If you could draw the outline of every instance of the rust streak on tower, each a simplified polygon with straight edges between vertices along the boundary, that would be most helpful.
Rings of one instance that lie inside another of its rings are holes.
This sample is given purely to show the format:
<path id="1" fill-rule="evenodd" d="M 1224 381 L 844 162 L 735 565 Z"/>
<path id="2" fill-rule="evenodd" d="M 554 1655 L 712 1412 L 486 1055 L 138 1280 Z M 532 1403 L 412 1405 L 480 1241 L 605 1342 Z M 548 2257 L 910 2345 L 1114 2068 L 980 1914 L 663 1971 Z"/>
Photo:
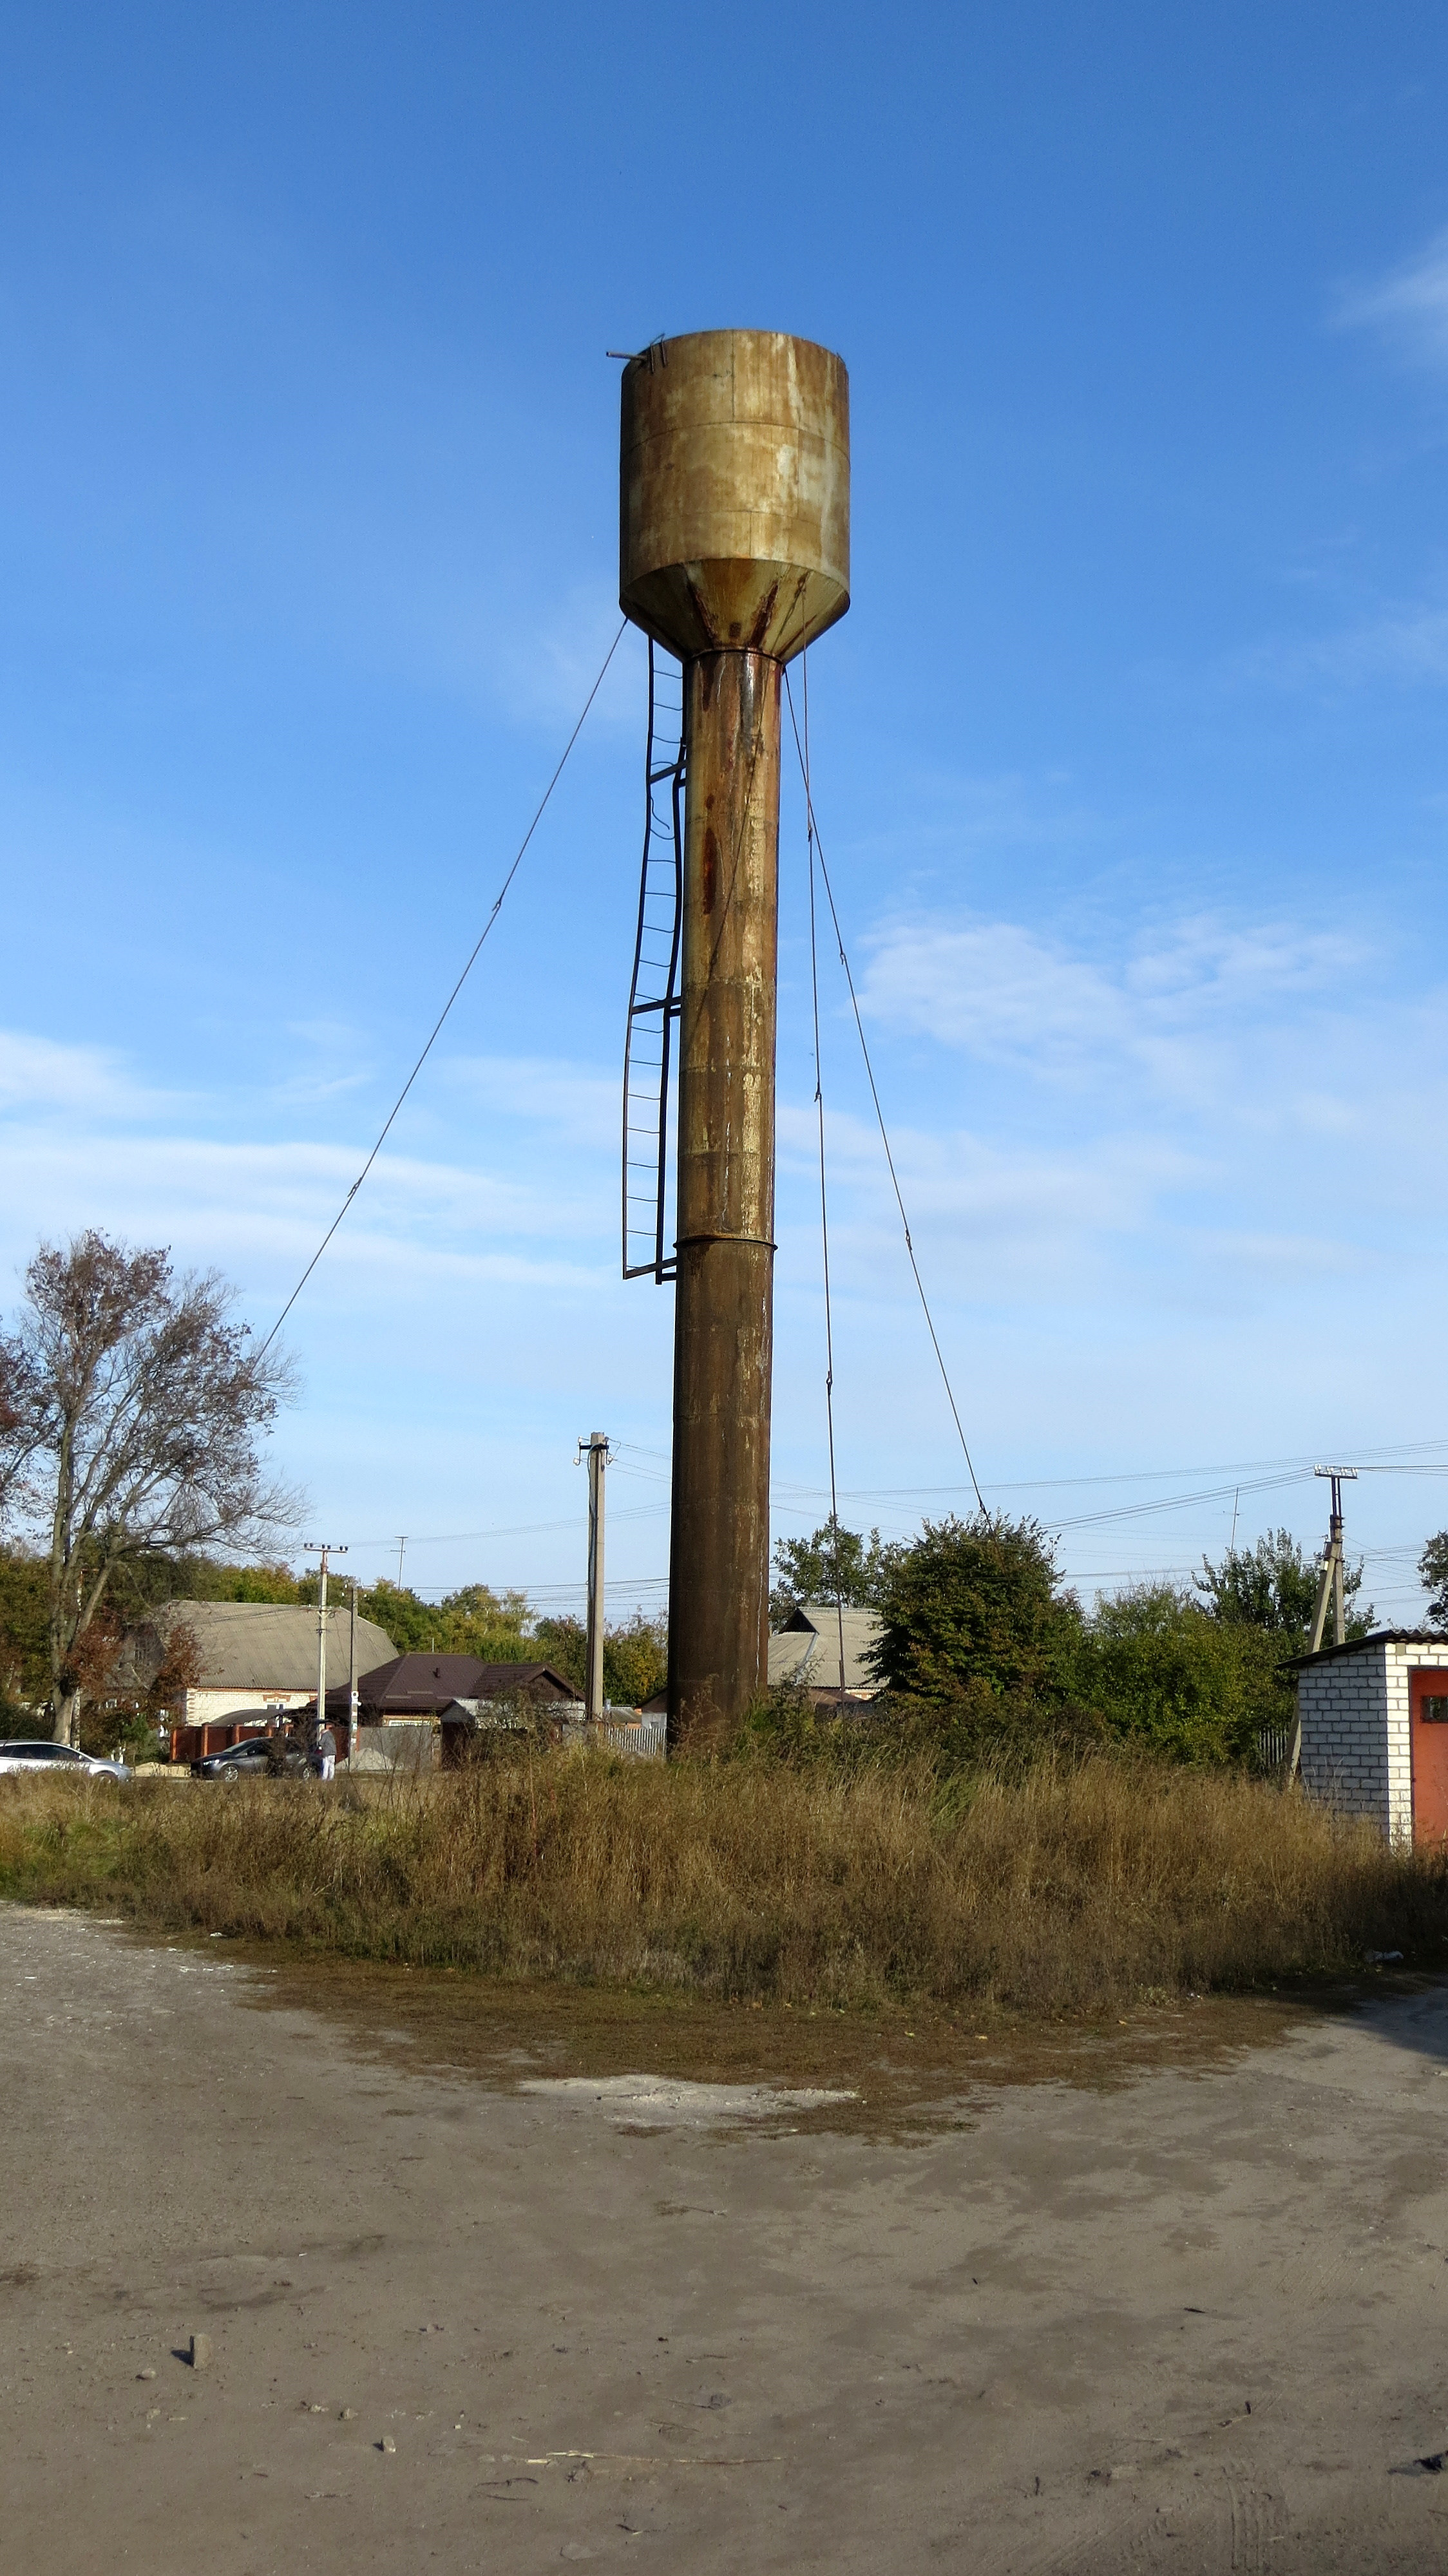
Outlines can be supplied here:
<path id="1" fill-rule="evenodd" d="M 622 387 L 620 600 L 625 613 L 683 662 L 687 761 L 679 1066 L 677 1249 L 669 1700 L 674 1739 L 705 1746 L 750 1704 L 766 1673 L 775 1125 L 778 833 L 782 667 L 849 607 L 849 384 L 842 360 L 816 344 L 768 331 L 713 331 L 667 340 L 626 365 Z"/>

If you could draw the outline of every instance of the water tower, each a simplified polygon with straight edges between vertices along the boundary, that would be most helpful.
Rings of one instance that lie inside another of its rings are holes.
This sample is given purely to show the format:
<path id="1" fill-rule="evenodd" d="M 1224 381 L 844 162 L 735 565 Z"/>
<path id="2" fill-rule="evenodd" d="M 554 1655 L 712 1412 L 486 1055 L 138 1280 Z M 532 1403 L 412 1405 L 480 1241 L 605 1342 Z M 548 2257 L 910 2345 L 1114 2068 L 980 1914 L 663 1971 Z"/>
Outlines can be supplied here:
<path id="1" fill-rule="evenodd" d="M 627 615 L 683 666 L 674 767 L 677 905 L 666 991 L 644 997 L 637 963 L 629 1032 L 656 1013 L 659 1258 L 647 1267 L 676 1280 L 669 1699 L 671 1737 L 706 1744 L 747 1708 L 766 1675 L 774 1194 L 778 832 L 783 666 L 841 616 L 849 604 L 848 374 L 834 353 L 785 334 L 744 330 L 695 333 L 658 343 L 626 364 L 622 384 L 620 602 Z M 677 1071 L 677 1192 L 672 1256 L 663 1249 L 670 1046 Z M 629 1081 L 625 1081 L 625 1264 L 628 1268 Z M 640 951 L 650 899 L 650 847 L 646 836 Z M 651 687 L 650 795 L 655 787 L 655 692 Z"/>

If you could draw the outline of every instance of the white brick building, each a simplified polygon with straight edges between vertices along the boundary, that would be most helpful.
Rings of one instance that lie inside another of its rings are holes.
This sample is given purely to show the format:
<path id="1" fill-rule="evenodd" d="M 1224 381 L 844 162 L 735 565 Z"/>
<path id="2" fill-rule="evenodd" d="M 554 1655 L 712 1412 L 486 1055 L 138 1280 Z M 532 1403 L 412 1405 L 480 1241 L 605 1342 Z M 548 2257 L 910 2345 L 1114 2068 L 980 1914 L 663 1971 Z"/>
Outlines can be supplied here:
<path id="1" fill-rule="evenodd" d="M 1347 1812 L 1373 1818 L 1391 1840 L 1436 1839 L 1448 1832 L 1448 1636 L 1421 1631 L 1382 1631 L 1304 1659 L 1297 1671 L 1297 1700 L 1301 1731 L 1301 1776 L 1307 1789 Z"/>

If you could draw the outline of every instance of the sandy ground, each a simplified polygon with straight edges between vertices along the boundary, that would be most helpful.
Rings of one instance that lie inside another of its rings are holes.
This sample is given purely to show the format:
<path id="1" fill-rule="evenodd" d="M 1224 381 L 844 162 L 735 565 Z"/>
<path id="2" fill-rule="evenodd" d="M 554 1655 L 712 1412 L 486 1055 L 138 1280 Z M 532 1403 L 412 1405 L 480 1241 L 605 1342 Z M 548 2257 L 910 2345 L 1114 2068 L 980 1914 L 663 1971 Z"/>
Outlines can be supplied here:
<path id="1" fill-rule="evenodd" d="M 331 2010 L 297 2009 L 220 1945 L 146 1946 L 94 1920 L 0 1908 L 0 2388 L 0 2565 L 8 2576 L 86 2576 L 127 2566 L 154 2576 L 266 2576 L 266 2571 L 523 2570 L 589 2560 L 669 2570 L 1100 2570 L 1439 2571 L 1448 2561 L 1448 2476 L 1425 2466 L 1448 2442 L 1448 1987 L 1384 1998 L 1203 2061 L 1135 2073 L 1113 2091 L 1053 2080 L 973 2087 L 957 2114 L 905 2135 L 831 2126 L 830 2104 L 780 2101 L 737 2078 L 723 2095 L 667 2072 L 517 2081 L 409 2064 Z M 179 2358 L 196 2332 L 213 2340 L 209 2369 Z"/>

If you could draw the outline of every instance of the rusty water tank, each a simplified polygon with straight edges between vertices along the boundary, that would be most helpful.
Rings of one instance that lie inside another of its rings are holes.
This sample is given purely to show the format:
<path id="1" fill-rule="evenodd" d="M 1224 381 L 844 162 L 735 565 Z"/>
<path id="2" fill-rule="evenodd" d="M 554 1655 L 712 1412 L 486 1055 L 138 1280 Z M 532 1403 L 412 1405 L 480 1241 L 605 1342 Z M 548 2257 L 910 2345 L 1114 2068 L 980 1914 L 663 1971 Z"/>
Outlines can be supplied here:
<path id="1" fill-rule="evenodd" d="M 620 603 L 630 618 L 683 661 L 686 774 L 679 1044 L 677 1260 L 670 1601 L 669 1716 L 674 1741 L 715 1742 L 748 1707 L 766 1679 L 774 1185 L 778 863 L 782 666 L 843 615 L 849 603 L 848 375 L 840 358 L 811 342 L 762 331 L 711 331 L 661 342 L 626 364 L 622 389 Z"/>
<path id="2" fill-rule="evenodd" d="M 786 663 L 844 614 L 849 604 L 850 475 L 847 371 L 841 358 L 816 344 L 780 333 L 738 330 L 695 333 L 658 344 L 626 367 L 622 386 L 620 603 L 629 617 L 682 660 L 714 649 L 749 649 Z"/>

